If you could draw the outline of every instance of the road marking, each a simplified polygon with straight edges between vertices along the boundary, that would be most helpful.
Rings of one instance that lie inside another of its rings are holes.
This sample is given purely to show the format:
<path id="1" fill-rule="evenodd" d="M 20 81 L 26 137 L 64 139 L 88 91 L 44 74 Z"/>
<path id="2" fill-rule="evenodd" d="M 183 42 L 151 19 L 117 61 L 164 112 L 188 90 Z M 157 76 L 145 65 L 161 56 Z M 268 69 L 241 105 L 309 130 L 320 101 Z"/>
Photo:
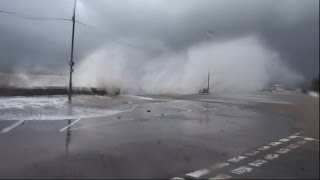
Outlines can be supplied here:
<path id="1" fill-rule="evenodd" d="M 242 160 L 248 158 L 245 156 L 239 156 L 232 158 L 226 161 L 233 162 L 238 162 Z"/>
<path id="2" fill-rule="evenodd" d="M 268 162 L 265 160 L 259 159 L 253 162 L 249 163 L 249 165 L 257 167 L 259 167 Z"/>
<path id="3" fill-rule="evenodd" d="M 286 148 L 294 149 L 300 147 L 302 145 L 296 144 L 291 144 Z"/>
<path id="4" fill-rule="evenodd" d="M 177 109 L 184 110 L 184 111 L 177 112 L 165 114 L 157 115 L 153 117 L 160 117 L 172 115 L 184 113 L 192 111 L 193 110 L 181 107 L 177 107 Z"/>
<path id="5" fill-rule="evenodd" d="M 277 153 L 281 154 L 285 154 L 289 152 L 291 150 L 286 148 L 281 148 L 280 150 L 276 151 Z"/>
<path id="6" fill-rule="evenodd" d="M 268 145 L 270 145 L 274 147 L 279 145 L 283 143 L 280 142 L 273 142 Z"/>
<path id="7" fill-rule="evenodd" d="M 189 112 L 193 110 L 181 107 L 176 107 L 179 109 L 186 110 L 183 112 Z"/>
<path id="8" fill-rule="evenodd" d="M 132 108 L 128 109 L 129 110 L 122 111 L 119 113 L 128 112 L 134 110 L 135 108 L 139 106 L 139 104 L 135 104 Z"/>
<path id="9" fill-rule="evenodd" d="M 253 156 L 260 153 L 260 151 L 254 150 L 252 151 L 251 151 L 245 154 L 245 155 L 252 156 Z"/>
<path id="10" fill-rule="evenodd" d="M 280 156 L 277 154 L 270 154 L 264 157 L 266 158 L 264 159 L 271 160 L 278 158 Z"/>
<path id="11" fill-rule="evenodd" d="M 249 167 L 243 166 L 240 167 L 235 169 L 231 171 L 231 173 L 238 174 L 239 175 L 247 173 L 252 171 L 253 169 Z"/>
<path id="12" fill-rule="evenodd" d="M 202 106 L 194 104 L 192 105 L 195 106 L 205 110 L 207 110 L 209 109 Z"/>
<path id="13" fill-rule="evenodd" d="M 68 125 L 63 128 L 59 130 L 60 132 L 64 131 L 68 128 L 76 123 L 82 119 L 81 117 L 77 119 Z"/>
<path id="14" fill-rule="evenodd" d="M 294 136 L 290 136 L 287 138 L 292 139 L 299 137 L 297 136 L 292 135 Z"/>
<path id="15" fill-rule="evenodd" d="M 103 124 L 110 123 L 110 121 L 106 121 L 106 122 L 92 124 L 85 126 L 83 126 L 75 128 L 74 128 L 69 129 L 73 131 L 74 130 L 75 130 L 88 128 L 98 126 Z M 113 120 L 112 122 L 114 122 Z"/>
<path id="16" fill-rule="evenodd" d="M 224 162 L 220 163 L 218 163 L 212 166 L 211 167 L 212 170 L 214 170 L 222 168 L 230 165 L 230 163 Z"/>
<path id="17" fill-rule="evenodd" d="M 302 133 L 304 132 L 302 131 L 299 132 L 292 135 L 295 136 L 297 136 L 301 134 Z"/>
<path id="18" fill-rule="evenodd" d="M 194 178 L 198 178 L 205 175 L 209 173 L 209 170 L 207 169 L 201 169 L 187 174 L 186 175 Z"/>
<path id="19" fill-rule="evenodd" d="M 220 174 L 214 177 L 208 179 L 210 180 L 223 179 L 230 179 L 232 176 L 224 174 Z"/>
<path id="20" fill-rule="evenodd" d="M 290 139 L 284 138 L 279 140 L 281 142 L 286 142 L 290 141 Z"/>
<path id="21" fill-rule="evenodd" d="M 184 178 L 176 177 L 175 177 L 170 180 L 186 180 Z"/>
<path id="22" fill-rule="evenodd" d="M 105 121 L 107 122 L 98 123 L 85 126 L 74 128 L 69 129 L 71 130 L 75 130 L 88 128 L 93 127 L 104 124 L 116 122 L 114 121 Z M 170 115 L 182 113 L 189 112 L 192 110 L 188 109 L 187 109 L 179 107 L 179 109 L 186 110 L 182 112 L 172 113 L 160 115 L 154 116 L 157 117 L 158 117 Z M 119 114 L 125 112 L 131 111 L 135 109 L 135 108 L 139 106 L 139 104 L 134 105 L 132 108 L 131 108 L 128 110 L 122 111 L 116 114 Z M 133 119 L 127 119 L 126 121 L 135 120 Z M 104 117 L 106 116 L 102 116 L 100 117 Z M 117 122 L 119 122 L 118 120 Z"/>
<path id="23" fill-rule="evenodd" d="M 161 117 L 166 116 L 178 114 L 183 112 L 175 112 L 176 113 L 171 113 L 158 115 L 154 116 L 156 117 Z M 186 111 L 182 111 L 184 112 Z"/>
<path id="24" fill-rule="evenodd" d="M 296 143 L 302 145 L 306 143 L 307 143 L 307 141 L 301 140 Z"/>
<path id="25" fill-rule="evenodd" d="M 97 126 L 105 124 L 114 123 L 118 122 L 122 122 L 134 120 L 136 119 L 125 119 L 127 120 L 115 121 L 106 121 L 99 123 L 92 124 L 85 126 L 83 126 L 75 128 L 71 128 L 70 130 L 75 130 L 88 128 Z"/>
<path id="26" fill-rule="evenodd" d="M 264 151 L 271 148 L 269 147 L 271 146 L 263 146 L 257 149 L 263 151 Z"/>
<path id="27" fill-rule="evenodd" d="M 304 138 L 304 140 L 309 141 L 315 141 L 319 142 L 319 140 L 314 138 L 307 137 L 303 136 L 298 136 L 296 137 Z"/>
<path id="28" fill-rule="evenodd" d="M 87 125 L 88 126 L 83 126 L 75 128 L 71 128 L 70 130 L 74 130 L 88 128 L 97 126 L 102 124 L 109 123 L 111 122 L 109 121 L 107 121 L 105 122 L 99 123 Z M 138 108 L 139 104 L 135 104 L 133 107 L 127 110 L 121 111 L 117 113 L 111 114 L 113 115 L 109 115 L 93 116 L 96 117 L 105 117 L 112 116 L 116 114 L 120 114 L 126 112 L 128 112 L 134 110 L 137 106 Z M 59 130 L 59 131 L 63 131 L 67 129 L 69 127 L 76 123 L 77 120 L 77 122 L 81 119 L 88 119 L 86 118 L 81 118 L 80 116 L 80 118 L 73 122 L 69 125 Z M 110 121 L 112 122 L 113 122 L 115 121 Z M 90 118 L 92 117 L 87 117 Z M 128 119 L 131 120 L 133 119 Z"/>
<path id="29" fill-rule="evenodd" d="M 304 138 L 304 140 L 309 141 L 318 141 L 319 143 L 319 140 L 312 138 Z"/>
<path id="30" fill-rule="evenodd" d="M 285 148 L 282 148 L 276 151 L 276 153 L 268 154 L 262 159 L 258 159 L 253 161 L 253 162 L 248 163 L 248 166 L 242 166 L 232 170 L 231 173 L 240 175 L 243 174 L 248 173 L 252 171 L 256 168 L 261 166 L 270 161 L 268 160 L 273 160 L 279 158 L 281 154 L 285 154 L 289 152 L 293 149 L 300 147 L 301 145 L 306 143 L 310 141 L 314 141 L 316 139 L 306 137 L 298 136 L 301 132 L 299 132 L 286 138 L 280 139 L 278 143 L 278 141 L 269 143 L 270 146 L 263 146 L 259 148 L 258 149 L 263 151 L 269 149 L 273 146 L 277 146 L 284 143 L 296 138 L 300 137 L 304 139 L 292 144 L 291 144 Z M 241 155 L 230 159 L 225 162 L 217 163 L 211 166 L 211 168 L 206 169 L 202 169 L 186 174 L 188 177 L 197 179 L 200 178 L 205 175 L 209 174 L 209 173 L 215 177 L 209 178 L 210 179 L 228 179 L 233 177 L 231 176 L 220 171 L 219 169 L 218 174 L 214 175 L 216 169 L 222 168 L 230 165 L 231 164 L 227 162 L 232 162 L 236 164 L 238 162 L 244 159 L 249 158 L 249 159 L 254 157 L 253 156 L 260 153 L 261 152 L 257 150 L 253 150 L 246 153 L 244 154 L 248 156 Z M 187 179 L 189 178 L 184 178 Z M 176 179 L 179 180 L 181 179 Z"/>
<path id="31" fill-rule="evenodd" d="M 4 134 L 10 131 L 24 122 L 24 120 L 21 120 L 5 128 L 0 132 L 3 134 Z"/>

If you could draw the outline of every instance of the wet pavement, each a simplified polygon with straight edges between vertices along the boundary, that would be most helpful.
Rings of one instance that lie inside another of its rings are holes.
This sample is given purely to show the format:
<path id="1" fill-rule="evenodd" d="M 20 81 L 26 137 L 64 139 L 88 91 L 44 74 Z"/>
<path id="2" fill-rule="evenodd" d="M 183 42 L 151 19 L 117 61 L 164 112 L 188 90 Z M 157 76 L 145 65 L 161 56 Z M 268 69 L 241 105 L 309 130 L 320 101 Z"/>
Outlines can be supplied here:
<path id="1" fill-rule="evenodd" d="M 254 160 L 264 158 L 261 153 L 250 159 L 245 154 L 250 151 L 255 150 L 276 141 L 280 141 L 282 148 L 293 143 L 297 143 L 305 138 L 307 129 L 299 125 L 304 124 L 302 120 L 288 113 L 280 113 L 264 108 L 261 103 L 286 105 L 293 103 L 298 95 L 292 94 L 282 94 L 274 95 L 263 93 L 238 94 L 216 96 L 198 95 L 179 96 L 167 95 L 150 95 L 138 96 L 126 95 L 114 97 L 76 96 L 72 104 L 67 103 L 66 97 L 57 96 L 36 98 L 31 99 L 19 97 L 13 98 L 0 98 L 0 178 L 167 178 L 180 177 L 186 179 L 206 178 L 215 177 L 220 174 L 228 174 L 224 178 L 319 178 L 319 138 L 315 137 L 302 146 L 291 151 L 274 160 L 264 159 L 267 163 L 258 168 L 247 164 Z M 223 162 L 241 155 L 246 156 L 245 160 L 229 163 L 228 167 L 208 172 L 202 176 L 196 173 L 196 176 L 186 176 L 188 173 L 210 167 L 215 164 Z M 239 167 L 250 167 L 251 171 L 239 175 L 231 171 Z M 286 144 L 280 140 L 301 131 L 299 135 Z M 278 151 L 277 147 L 267 148 L 264 153 Z"/>

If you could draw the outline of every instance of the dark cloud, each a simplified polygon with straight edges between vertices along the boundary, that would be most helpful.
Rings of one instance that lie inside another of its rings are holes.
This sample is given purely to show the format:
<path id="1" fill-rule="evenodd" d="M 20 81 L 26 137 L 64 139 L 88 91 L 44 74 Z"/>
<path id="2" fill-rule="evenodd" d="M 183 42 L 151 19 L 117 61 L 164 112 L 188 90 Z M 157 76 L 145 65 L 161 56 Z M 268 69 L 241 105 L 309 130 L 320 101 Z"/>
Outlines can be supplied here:
<path id="1" fill-rule="evenodd" d="M 259 34 L 269 46 L 279 52 L 292 68 L 304 74 L 308 78 L 319 73 L 319 0 L 270 0 L 266 1 L 252 0 L 243 0 L 239 1 L 231 0 L 151 0 L 123 0 L 119 1 L 113 0 L 79 0 L 77 8 L 77 16 L 79 21 L 89 24 L 96 28 L 91 28 L 77 23 L 76 40 L 76 60 L 85 56 L 106 42 L 115 43 L 119 41 L 139 46 L 145 54 L 161 53 L 166 50 L 182 50 L 194 44 L 206 40 L 208 31 L 213 32 L 213 38 L 230 38 L 255 33 Z M 41 22 L 19 19 L 11 15 L 0 14 L 0 53 L 1 71 L 8 71 L 20 67 L 31 69 L 36 65 L 48 67 L 56 72 L 63 72 L 68 70 L 65 66 L 69 59 L 71 27 L 70 22 Z M 0 10 L 13 11 L 31 16 L 71 18 L 73 0 L 0 0 Z"/>

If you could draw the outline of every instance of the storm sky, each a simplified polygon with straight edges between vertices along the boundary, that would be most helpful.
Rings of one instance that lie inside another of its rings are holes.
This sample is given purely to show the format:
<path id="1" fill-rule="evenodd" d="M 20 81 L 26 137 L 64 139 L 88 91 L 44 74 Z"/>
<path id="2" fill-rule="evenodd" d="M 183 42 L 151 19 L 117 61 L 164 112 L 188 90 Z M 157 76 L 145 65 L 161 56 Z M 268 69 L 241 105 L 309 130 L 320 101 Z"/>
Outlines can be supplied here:
<path id="1" fill-rule="evenodd" d="M 78 0 L 77 9 L 77 20 L 90 26 L 76 24 L 75 51 L 75 62 L 79 61 L 105 44 L 124 45 L 128 50 L 137 49 L 148 57 L 152 57 L 170 51 L 182 51 L 189 47 L 209 39 L 217 40 L 235 38 L 251 34 L 257 34 L 271 48 L 280 53 L 283 60 L 293 69 L 301 73 L 308 79 L 319 74 L 319 0 L 313 0 L 191 0 Z M 57 74 L 65 73 L 69 70 L 67 65 L 70 58 L 71 22 L 67 21 L 37 21 L 18 18 L 17 16 L 0 13 L 0 72 L 15 72 L 20 71 L 27 72 Z M 35 17 L 47 17 L 72 18 L 73 0 L 0 0 L 0 10 L 16 12 L 26 16 Z"/>

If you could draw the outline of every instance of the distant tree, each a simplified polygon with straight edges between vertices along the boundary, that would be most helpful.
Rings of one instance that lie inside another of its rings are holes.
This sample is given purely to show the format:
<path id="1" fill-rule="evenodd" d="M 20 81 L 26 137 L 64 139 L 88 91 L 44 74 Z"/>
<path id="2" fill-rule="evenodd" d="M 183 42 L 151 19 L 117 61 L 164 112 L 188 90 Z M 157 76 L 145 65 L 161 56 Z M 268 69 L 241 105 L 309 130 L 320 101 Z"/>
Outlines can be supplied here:
<path id="1" fill-rule="evenodd" d="M 313 78 L 312 81 L 311 86 L 311 90 L 318 92 L 319 92 L 319 74 L 318 77 Z"/>

